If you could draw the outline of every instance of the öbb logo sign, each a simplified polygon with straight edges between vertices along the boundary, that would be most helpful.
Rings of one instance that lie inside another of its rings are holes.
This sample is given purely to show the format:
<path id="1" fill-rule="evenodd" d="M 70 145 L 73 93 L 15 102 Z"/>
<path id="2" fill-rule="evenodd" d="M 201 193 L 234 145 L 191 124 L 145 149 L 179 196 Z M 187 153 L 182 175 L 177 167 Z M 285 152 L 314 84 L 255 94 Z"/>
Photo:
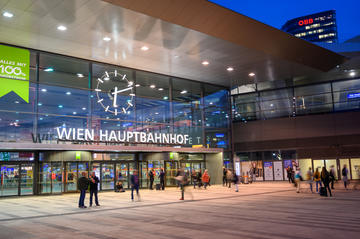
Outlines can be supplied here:
<path id="1" fill-rule="evenodd" d="M 299 27 L 300 26 L 311 24 L 313 23 L 313 19 L 311 18 L 309 19 L 299 20 L 298 23 Z"/>

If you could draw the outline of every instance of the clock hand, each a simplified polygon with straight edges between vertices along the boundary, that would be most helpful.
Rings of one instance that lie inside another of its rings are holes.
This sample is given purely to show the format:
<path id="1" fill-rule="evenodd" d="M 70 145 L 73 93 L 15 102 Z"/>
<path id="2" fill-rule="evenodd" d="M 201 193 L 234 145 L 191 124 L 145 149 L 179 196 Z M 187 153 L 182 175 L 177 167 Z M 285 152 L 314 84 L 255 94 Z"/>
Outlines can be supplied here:
<path id="1" fill-rule="evenodd" d="M 129 87 L 121 90 L 117 90 L 119 89 L 116 87 L 114 88 L 114 92 L 110 94 L 114 95 L 113 103 L 113 107 L 118 107 L 117 103 L 116 105 L 117 101 L 117 94 L 118 94 L 125 91 L 131 90 L 133 87 Z"/>

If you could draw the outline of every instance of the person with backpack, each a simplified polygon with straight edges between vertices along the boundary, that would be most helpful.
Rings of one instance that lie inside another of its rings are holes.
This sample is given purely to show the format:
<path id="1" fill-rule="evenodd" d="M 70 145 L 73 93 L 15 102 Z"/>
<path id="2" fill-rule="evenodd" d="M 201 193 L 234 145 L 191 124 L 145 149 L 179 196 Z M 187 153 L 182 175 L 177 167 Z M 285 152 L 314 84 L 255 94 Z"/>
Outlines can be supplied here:
<path id="1" fill-rule="evenodd" d="M 349 172 L 347 168 L 347 167 L 346 163 L 343 167 L 342 172 L 342 178 L 344 183 L 344 187 L 347 191 L 347 187 L 349 184 L 348 174 Z"/>
<path id="2" fill-rule="evenodd" d="M 329 173 L 326 169 L 325 167 L 322 168 L 321 177 L 321 181 L 323 182 L 326 194 L 325 192 L 326 197 L 327 195 L 327 190 L 329 193 L 331 198 L 332 196 L 331 190 L 329 185 L 331 180 L 330 178 L 330 174 Z"/>
<path id="3" fill-rule="evenodd" d="M 316 170 L 313 176 L 314 180 L 316 184 L 316 192 L 319 193 L 319 184 L 320 186 L 321 187 L 322 187 L 321 178 L 321 176 L 318 168 L 316 168 Z"/>

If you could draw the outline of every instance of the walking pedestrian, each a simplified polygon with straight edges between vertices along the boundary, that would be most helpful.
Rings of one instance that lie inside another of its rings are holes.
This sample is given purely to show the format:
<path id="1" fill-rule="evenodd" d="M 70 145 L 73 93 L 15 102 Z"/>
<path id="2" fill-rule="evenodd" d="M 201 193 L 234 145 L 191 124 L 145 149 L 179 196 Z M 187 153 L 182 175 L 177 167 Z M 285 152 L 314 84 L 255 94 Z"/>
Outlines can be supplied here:
<path id="1" fill-rule="evenodd" d="M 306 179 L 309 185 L 310 189 L 310 190 L 313 194 L 313 174 L 312 169 L 313 168 L 309 167 L 309 171 L 308 169 L 306 176 Z"/>
<path id="2" fill-rule="evenodd" d="M 227 170 L 224 166 L 223 169 L 223 186 L 226 186 L 224 185 L 228 186 L 227 185 L 226 176 Z"/>
<path id="3" fill-rule="evenodd" d="M 292 176 L 291 175 L 292 171 L 289 165 L 286 169 L 287 179 L 288 177 L 289 183 L 292 183 Z"/>
<path id="4" fill-rule="evenodd" d="M 206 189 L 209 183 L 210 179 L 210 177 L 208 173 L 208 172 L 207 168 L 204 172 L 203 176 L 202 177 L 202 181 L 204 185 L 205 190 Z"/>
<path id="5" fill-rule="evenodd" d="M 100 205 L 98 201 L 98 190 L 99 178 L 95 175 L 95 171 L 94 173 L 93 171 L 90 177 L 89 184 L 90 182 L 90 201 L 89 206 L 92 207 L 93 197 L 94 195 L 95 199 L 95 202 L 96 206 L 100 206 Z"/>
<path id="6" fill-rule="evenodd" d="M 331 185 L 331 189 L 334 189 L 335 173 L 334 165 L 333 164 L 330 168 L 329 174 L 330 178 Z"/>
<path id="7" fill-rule="evenodd" d="M 165 174 L 164 169 L 161 169 L 159 176 L 160 182 L 160 186 L 163 191 L 165 188 Z"/>
<path id="8" fill-rule="evenodd" d="M 134 170 L 134 171 L 130 178 L 131 188 L 131 200 L 134 201 L 134 194 L 133 196 L 134 190 L 136 190 L 136 194 L 137 194 L 138 201 L 140 201 L 139 186 L 139 179 L 137 170 Z"/>
<path id="9" fill-rule="evenodd" d="M 347 167 L 346 163 L 343 167 L 342 172 L 342 178 L 344 183 L 344 187 L 347 191 L 347 187 L 349 184 L 348 174 L 349 172 L 347 168 Z"/>
<path id="10" fill-rule="evenodd" d="M 234 172 L 233 182 L 235 186 L 235 192 L 238 192 L 239 176 L 235 173 Z"/>
<path id="11" fill-rule="evenodd" d="M 188 179 L 187 175 L 184 171 L 184 169 L 180 169 L 179 172 L 179 177 L 178 175 L 175 179 L 180 182 L 179 183 L 181 191 L 181 196 L 180 200 L 184 200 L 185 188 L 188 183 Z M 189 192 L 190 195 L 193 200 L 193 196 L 191 192 Z"/>
<path id="12" fill-rule="evenodd" d="M 228 169 L 226 177 L 227 177 L 228 187 L 231 188 L 231 183 L 233 179 L 233 175 L 231 169 Z"/>
<path id="13" fill-rule="evenodd" d="M 79 208 L 87 208 L 84 204 L 85 197 L 86 195 L 86 191 L 88 188 L 89 183 L 89 179 L 86 176 L 86 172 L 82 172 L 81 174 L 82 176 L 78 179 L 77 184 L 79 192 L 80 190 L 80 195 L 79 202 L 78 204 Z"/>
<path id="14" fill-rule="evenodd" d="M 321 177 L 320 173 L 317 167 L 316 170 L 314 174 L 313 175 L 314 180 L 316 185 L 316 192 L 319 193 L 319 186 L 320 184 L 320 188 L 321 186 L 322 188 Z"/>
<path id="15" fill-rule="evenodd" d="M 197 172 L 194 170 L 193 169 L 191 177 L 192 179 L 194 190 L 197 184 Z"/>
<path id="16" fill-rule="evenodd" d="M 300 186 L 300 184 L 302 180 L 301 172 L 300 172 L 299 168 L 297 168 L 295 174 L 295 176 L 294 176 L 297 189 L 296 192 L 299 193 L 300 193 L 301 184 Z"/>
<path id="17" fill-rule="evenodd" d="M 200 189 L 202 185 L 202 174 L 200 169 L 197 173 L 197 178 L 198 188 Z"/>
<path id="18" fill-rule="evenodd" d="M 330 195 L 331 198 L 332 195 L 331 190 L 329 185 L 330 183 L 330 175 L 328 171 L 327 171 L 325 167 L 322 168 L 321 177 L 321 181 L 323 182 L 325 190 L 329 190 L 328 191 Z"/>
<path id="19" fill-rule="evenodd" d="M 151 169 L 149 172 L 150 185 L 149 189 L 152 190 L 153 190 L 153 185 L 155 173 L 154 169 Z"/>

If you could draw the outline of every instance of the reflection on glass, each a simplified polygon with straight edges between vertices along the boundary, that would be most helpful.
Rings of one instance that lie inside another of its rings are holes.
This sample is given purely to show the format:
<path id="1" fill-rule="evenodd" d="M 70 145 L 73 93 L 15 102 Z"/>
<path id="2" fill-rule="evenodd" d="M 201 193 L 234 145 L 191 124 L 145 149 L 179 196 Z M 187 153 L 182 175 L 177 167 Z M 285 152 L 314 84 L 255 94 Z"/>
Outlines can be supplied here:
<path id="1" fill-rule="evenodd" d="M 105 190 L 114 189 L 114 164 L 102 164 L 102 181 L 101 179 L 102 186 L 102 190 Z"/>
<path id="2" fill-rule="evenodd" d="M 40 168 L 39 176 L 40 182 L 39 181 L 40 187 L 40 192 L 43 193 L 51 193 L 51 164 L 49 163 L 42 163 L 41 167 Z"/>
<path id="3" fill-rule="evenodd" d="M 31 164 L 23 164 L 25 165 L 21 165 L 21 184 L 20 182 L 21 195 L 29 195 L 33 194 L 33 165 Z"/>
<path id="4" fill-rule="evenodd" d="M 19 166 L 15 165 L 0 165 L 1 169 L 0 174 L 1 172 L 1 181 L 0 196 L 5 196 L 18 195 L 19 181 Z"/>
<path id="5" fill-rule="evenodd" d="M 78 177 L 77 172 L 77 163 L 73 162 L 70 162 L 66 163 L 66 190 L 67 192 L 72 191 L 76 191 L 77 189 L 77 181 Z"/>

